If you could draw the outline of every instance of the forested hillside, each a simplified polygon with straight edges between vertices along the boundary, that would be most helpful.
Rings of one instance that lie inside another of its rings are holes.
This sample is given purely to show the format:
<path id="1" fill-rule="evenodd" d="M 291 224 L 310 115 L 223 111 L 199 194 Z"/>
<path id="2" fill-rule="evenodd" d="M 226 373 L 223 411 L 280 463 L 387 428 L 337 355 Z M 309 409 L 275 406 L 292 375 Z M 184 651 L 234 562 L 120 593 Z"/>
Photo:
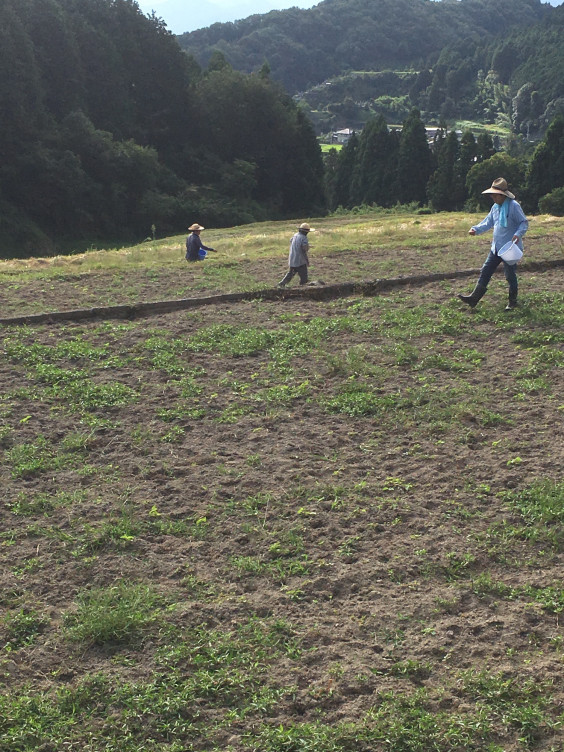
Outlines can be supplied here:
<path id="1" fill-rule="evenodd" d="M 274 78 L 281 81 L 290 92 L 294 93 L 310 87 L 346 70 L 364 70 L 401 69 L 405 66 L 423 67 L 433 64 L 444 47 L 451 44 L 459 44 L 460 58 L 465 58 L 468 42 L 493 38 L 515 27 L 530 27 L 555 10 L 537 0 L 500 0 L 495 4 L 486 0 L 462 0 L 458 2 L 423 0 L 325 0 L 307 11 L 295 8 L 258 15 L 233 23 L 220 24 L 178 36 L 181 47 L 192 54 L 204 65 L 215 50 L 220 50 L 236 69 L 248 72 L 257 69 L 267 60 Z"/>
<path id="2" fill-rule="evenodd" d="M 459 46 L 445 47 L 431 71 L 424 71 L 419 77 L 419 84 L 414 92 L 415 103 L 424 110 L 444 118 L 461 117 L 492 123 L 497 121 L 505 124 L 516 133 L 521 133 L 530 138 L 539 138 L 557 114 L 564 112 L 564 6 L 551 9 L 550 17 L 529 28 L 510 31 L 487 43 L 469 41 L 465 47 L 466 55 L 461 59 Z"/>
<path id="3" fill-rule="evenodd" d="M 229 24 L 220 24 L 179 37 L 180 45 L 204 64 L 218 50 L 239 70 L 252 72 L 268 61 L 273 78 L 280 80 L 291 93 L 299 96 L 321 134 L 346 126 L 360 128 L 372 115 L 383 115 L 388 122 L 401 123 L 416 105 L 427 122 L 459 119 L 498 124 L 533 138 L 541 136 L 555 115 L 564 110 L 564 10 L 533 0 L 503 0 L 496 4 L 482 0 L 445 1 L 413 0 L 326 0 L 311 9 L 279 11 Z"/>
<path id="4" fill-rule="evenodd" d="M 312 9 L 274 12 L 232 24 L 220 24 L 176 39 L 157 16 L 145 17 L 134 0 L 4 0 L 0 7 L 0 257 L 47 254 L 101 245 L 121 244 L 183 232 L 192 221 L 223 227 L 258 220 L 323 214 L 326 209 L 368 203 L 386 205 L 415 200 L 441 209 L 453 203 L 443 197 L 457 183 L 455 209 L 473 195 L 464 181 L 469 169 L 462 140 L 442 166 L 440 140 L 428 155 L 422 123 L 451 123 L 458 117 L 499 124 L 528 141 L 540 141 L 564 106 L 564 7 L 554 8 L 534 0 L 502 0 L 496 5 L 480 0 L 454 2 L 419 0 L 326 0 Z M 314 113 L 318 133 L 341 124 L 366 125 L 373 117 L 391 123 L 417 122 L 420 143 L 414 146 L 390 137 L 384 161 L 375 153 L 383 128 L 369 129 L 350 170 L 347 166 L 352 154 L 323 163 L 310 116 Z M 543 196 L 563 185 L 559 155 L 547 174 L 537 158 L 531 180 L 525 179 L 532 148 L 514 176 L 517 185 L 530 186 L 529 203 L 534 210 Z M 425 176 L 416 192 L 402 185 L 402 172 L 423 158 Z M 547 154 L 558 155 L 563 151 L 553 129 Z M 475 159 L 487 161 L 487 150 L 476 144 Z M 456 177 L 445 180 L 444 174 L 455 164 Z"/>
<path id="5" fill-rule="evenodd" d="M 146 18 L 133 0 L 2 0 L 0 16 L 0 257 L 52 253 L 67 245 L 139 241 L 156 232 L 158 236 L 181 232 L 194 221 L 221 225 L 319 212 L 323 207 L 323 166 L 315 136 L 308 120 L 279 85 L 270 81 L 267 69 L 252 77 L 235 71 L 219 56 L 204 70 L 180 49 L 175 38 L 156 17 Z"/>

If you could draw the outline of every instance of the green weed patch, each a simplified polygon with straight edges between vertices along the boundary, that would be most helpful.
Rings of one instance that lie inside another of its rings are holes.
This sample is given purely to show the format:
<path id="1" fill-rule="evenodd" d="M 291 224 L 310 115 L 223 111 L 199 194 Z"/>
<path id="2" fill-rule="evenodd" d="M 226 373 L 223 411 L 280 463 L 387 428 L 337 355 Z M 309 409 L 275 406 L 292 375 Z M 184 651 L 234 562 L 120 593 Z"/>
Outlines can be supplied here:
<path id="1" fill-rule="evenodd" d="M 148 585 L 122 582 L 107 588 L 95 588 L 85 591 L 79 595 L 75 611 L 67 614 L 65 620 L 65 629 L 69 638 L 73 640 L 100 645 L 119 643 L 130 643 L 143 637 L 156 621 L 159 596 Z"/>

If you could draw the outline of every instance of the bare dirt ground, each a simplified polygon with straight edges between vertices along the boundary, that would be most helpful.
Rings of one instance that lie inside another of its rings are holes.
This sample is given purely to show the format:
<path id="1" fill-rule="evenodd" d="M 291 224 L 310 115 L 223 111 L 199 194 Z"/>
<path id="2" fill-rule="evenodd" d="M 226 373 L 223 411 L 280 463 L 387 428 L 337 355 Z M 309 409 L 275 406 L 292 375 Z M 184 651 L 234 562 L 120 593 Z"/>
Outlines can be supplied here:
<path id="1" fill-rule="evenodd" d="M 514 339 L 527 330 L 555 332 L 530 312 L 536 301 L 563 294 L 561 270 L 521 275 L 523 309 L 504 319 L 505 284 L 499 276 L 475 313 L 454 302 L 460 283 L 402 289 L 373 300 L 255 302 L 155 317 L 121 325 L 93 323 L 3 330 L 4 350 L 0 365 L 1 414 L 3 422 L 0 614 L 32 609 L 46 620 L 33 642 L 2 654 L 3 691 L 51 692 L 102 672 L 118 683 L 149 681 L 164 634 L 155 629 L 136 645 L 117 649 L 72 643 L 64 635 L 64 620 L 82 590 L 123 580 L 148 582 L 179 606 L 164 619 L 186 632 L 201 625 L 228 632 L 252 619 L 288 622 L 301 648 L 300 658 L 279 657 L 263 676 L 266 684 L 288 689 L 273 707 L 225 722 L 225 706 L 198 699 L 202 723 L 191 739 L 179 737 L 187 749 L 266 750 L 261 730 L 315 722 L 334 729 L 346 721 L 359 725 L 389 697 L 408 698 L 423 689 L 425 709 L 436 716 L 465 719 L 470 726 L 485 707 L 491 732 L 473 737 L 466 749 L 561 750 L 564 694 L 563 631 L 558 608 L 548 609 L 533 593 L 562 592 L 563 550 L 539 533 L 528 536 L 522 517 L 504 494 L 521 491 L 538 479 L 561 483 L 564 463 L 562 369 L 548 364 L 542 373 L 547 385 L 529 385 L 517 372 L 530 367 L 530 352 Z M 333 334 L 314 353 L 294 354 L 287 376 L 272 373 L 272 355 L 263 348 L 239 357 L 214 348 L 177 352 L 175 360 L 204 390 L 184 402 L 170 372 L 149 362 L 148 337 L 187 342 L 206 326 L 282 331 L 290 321 L 310 322 L 344 315 L 366 319 L 367 328 Z M 97 384 L 115 379 L 139 395 L 132 404 L 78 411 L 48 389 L 36 366 L 9 350 L 10 342 L 56 346 L 78 339 L 107 350 L 103 364 L 60 355 L 54 366 L 88 370 Z M 83 307 L 119 298 L 107 274 L 3 291 L 3 313 Z M 359 378 L 380 396 L 429 393 L 429 401 L 357 417 L 326 409 L 327 401 Z M 169 298 L 182 287 L 170 271 L 152 279 L 128 274 L 127 286 L 135 300 Z M 14 447 L 36 443 L 39 435 L 47 441 L 52 464 L 18 473 Z M 393 332 L 396 312 L 423 311 L 444 322 L 431 331 Z M 188 405 L 205 410 L 202 419 L 159 420 L 159 409 Z M 284 264 L 249 264 L 249 276 L 259 284 L 278 279 Z M 508 702 L 496 702 L 477 681 L 479 675 L 506 681 Z M 302 396 L 278 403 L 266 389 L 296 386 L 306 382 Z M 529 725 L 509 709 L 524 706 L 526 695 L 540 714 Z M 321 276 L 335 279 L 347 258 L 326 260 Z M 330 749 L 427 749 L 382 743 Z M 472 351 L 479 353 L 472 368 L 458 370 L 452 364 Z M 109 524 L 131 522 L 130 537 L 107 533 Z M 175 534 L 173 524 L 182 522 L 203 534 Z M 10 644 L 8 621 L 0 622 L 0 646 Z M 43 734 L 36 749 L 63 749 Z M 353 353 L 363 353 L 364 373 L 350 365 Z M 442 739 L 428 749 L 463 749 Z M 23 506 L 47 499 L 43 508 L 24 514 Z M 103 722 L 92 708 L 84 727 Z M 166 749 L 158 734 L 145 749 Z M 73 500 L 58 504 L 62 488 Z M 484 587 L 485 578 L 506 588 Z M 79 435 L 73 450 L 64 440 Z M 218 291 L 204 285 L 197 295 Z M 91 739 L 82 749 L 98 749 Z M 311 749 L 300 745 L 275 749 Z"/>

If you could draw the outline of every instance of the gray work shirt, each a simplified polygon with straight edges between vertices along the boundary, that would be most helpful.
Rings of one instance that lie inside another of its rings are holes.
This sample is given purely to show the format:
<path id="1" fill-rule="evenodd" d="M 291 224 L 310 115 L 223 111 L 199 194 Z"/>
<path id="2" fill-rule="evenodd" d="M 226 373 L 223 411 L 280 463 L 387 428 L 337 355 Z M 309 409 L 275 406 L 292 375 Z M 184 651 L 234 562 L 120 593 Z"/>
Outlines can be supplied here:
<path id="1" fill-rule="evenodd" d="M 291 268 L 305 265 L 309 266 L 309 261 L 308 254 L 309 244 L 307 236 L 307 233 L 299 231 L 293 235 L 290 243 L 289 258 L 288 263 Z"/>

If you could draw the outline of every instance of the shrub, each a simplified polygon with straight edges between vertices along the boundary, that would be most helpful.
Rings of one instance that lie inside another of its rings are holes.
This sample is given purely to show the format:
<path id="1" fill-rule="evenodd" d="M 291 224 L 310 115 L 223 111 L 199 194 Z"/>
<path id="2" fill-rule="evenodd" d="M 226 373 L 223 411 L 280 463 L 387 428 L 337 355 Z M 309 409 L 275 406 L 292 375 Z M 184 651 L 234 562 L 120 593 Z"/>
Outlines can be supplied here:
<path id="1" fill-rule="evenodd" d="M 541 213 L 546 214 L 550 214 L 556 216 L 564 216 L 564 187 L 559 187 L 542 197 L 539 201 L 539 208 Z"/>

